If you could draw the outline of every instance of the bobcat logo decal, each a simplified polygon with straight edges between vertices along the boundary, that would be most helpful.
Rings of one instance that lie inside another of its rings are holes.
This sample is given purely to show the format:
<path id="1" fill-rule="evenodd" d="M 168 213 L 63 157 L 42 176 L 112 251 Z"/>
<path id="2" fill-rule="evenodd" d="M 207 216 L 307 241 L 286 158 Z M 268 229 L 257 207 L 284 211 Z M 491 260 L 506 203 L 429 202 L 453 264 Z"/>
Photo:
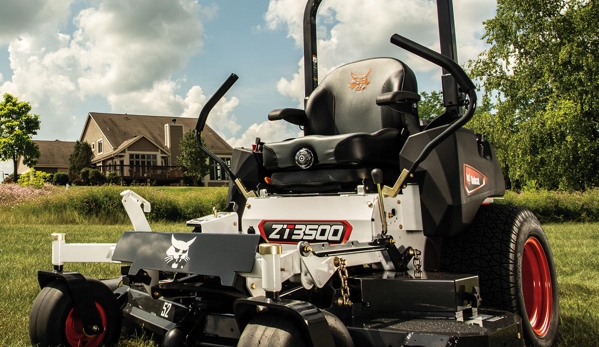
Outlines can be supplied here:
<path id="1" fill-rule="evenodd" d="M 349 88 L 353 90 L 355 88 L 356 91 L 361 91 L 367 88 L 365 87 L 371 83 L 367 80 L 369 75 L 372 71 L 372 69 L 367 72 L 368 73 L 362 74 L 355 74 L 354 72 L 350 72 L 351 74 L 352 79 L 349 84 Z"/>
<path id="2" fill-rule="evenodd" d="M 164 258 L 165 262 L 169 265 L 174 269 L 180 269 L 184 267 L 190 259 L 188 255 L 189 248 L 196 238 L 186 242 L 175 239 L 173 234 L 171 240 L 172 245 L 166 252 L 167 257 Z"/>

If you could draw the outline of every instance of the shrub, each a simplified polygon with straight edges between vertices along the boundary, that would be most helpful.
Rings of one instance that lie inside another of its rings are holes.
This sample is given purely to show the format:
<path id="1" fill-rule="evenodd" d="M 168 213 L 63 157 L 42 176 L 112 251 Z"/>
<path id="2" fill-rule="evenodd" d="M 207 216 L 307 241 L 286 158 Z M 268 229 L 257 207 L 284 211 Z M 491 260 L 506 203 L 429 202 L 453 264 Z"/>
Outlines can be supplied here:
<path id="1" fill-rule="evenodd" d="M 92 169 L 88 167 L 84 168 L 80 171 L 80 179 L 82 183 L 82 185 L 90 185 L 90 172 Z"/>
<path id="2" fill-rule="evenodd" d="M 100 171 L 96 169 L 91 169 L 89 175 L 89 181 L 91 185 L 102 185 L 106 183 L 106 177 L 103 172 Z"/>
<path id="3" fill-rule="evenodd" d="M 51 176 L 49 173 L 38 171 L 34 169 L 30 169 L 27 173 L 20 175 L 18 182 L 22 187 L 32 186 L 38 188 L 42 188 L 46 182 L 48 182 Z"/>
<path id="4" fill-rule="evenodd" d="M 57 173 L 55 173 L 52 180 L 52 184 L 55 185 L 61 185 L 63 186 L 69 183 L 69 177 L 67 173 L 59 172 Z"/>
<path id="5" fill-rule="evenodd" d="M 55 186 L 46 186 L 42 189 L 37 189 L 32 186 L 24 187 L 17 185 L 0 185 L 0 223 L 29 223 L 33 220 L 43 221 L 44 224 L 129 224 L 130 221 L 122 205 L 120 193 L 125 189 L 119 186 L 82 187 L 73 186 L 69 190 Z M 211 214 L 213 206 L 219 211 L 223 211 L 226 206 L 227 189 L 223 188 L 140 187 L 134 187 L 134 191 L 151 203 L 152 209 L 146 216 L 151 223 L 160 222 L 183 222 L 198 217 Z"/>
<path id="6" fill-rule="evenodd" d="M 106 176 L 100 171 L 96 169 L 90 168 L 85 168 L 81 170 L 80 174 L 81 180 L 83 183 L 83 185 L 102 185 L 106 183 Z"/>
<path id="7" fill-rule="evenodd" d="M 498 200 L 498 202 L 523 207 L 532 211 L 542 223 L 571 221 L 584 222 L 595 222 L 599 221 L 599 189 L 595 188 L 582 192 L 573 192 L 538 190 L 529 190 L 518 193 L 507 191 L 503 200 Z"/>
<path id="8" fill-rule="evenodd" d="M 110 171 L 106 176 L 106 182 L 109 184 L 122 185 L 122 177 L 115 171 Z"/>

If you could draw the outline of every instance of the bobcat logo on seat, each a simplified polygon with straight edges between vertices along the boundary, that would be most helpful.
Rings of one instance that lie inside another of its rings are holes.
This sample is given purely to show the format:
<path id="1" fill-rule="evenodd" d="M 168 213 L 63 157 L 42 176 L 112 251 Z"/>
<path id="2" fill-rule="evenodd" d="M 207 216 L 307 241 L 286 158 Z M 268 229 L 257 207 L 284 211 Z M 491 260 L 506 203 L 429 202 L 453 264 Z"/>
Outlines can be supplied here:
<path id="1" fill-rule="evenodd" d="M 361 91 L 367 88 L 365 87 L 371 83 L 367 80 L 369 75 L 372 71 L 372 69 L 367 72 L 368 73 L 362 74 L 355 74 L 354 72 L 350 72 L 351 74 L 352 79 L 349 84 L 349 88 L 353 90 L 355 88 L 356 91 Z"/>

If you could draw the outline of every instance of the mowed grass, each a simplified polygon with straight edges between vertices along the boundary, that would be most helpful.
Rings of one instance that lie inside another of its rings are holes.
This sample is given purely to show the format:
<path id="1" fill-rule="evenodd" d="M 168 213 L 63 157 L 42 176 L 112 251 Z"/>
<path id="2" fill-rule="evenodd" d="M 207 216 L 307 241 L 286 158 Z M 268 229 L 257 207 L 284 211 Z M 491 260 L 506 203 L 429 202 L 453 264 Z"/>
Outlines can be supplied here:
<path id="1" fill-rule="evenodd" d="M 543 226 L 550 241 L 556 265 L 559 286 L 560 304 L 560 333 L 558 339 L 558 346 L 599 346 L 599 223 L 567 223 L 563 224 L 550 224 Z"/>
<path id="2" fill-rule="evenodd" d="M 37 270 L 52 270 L 51 257 L 51 232 L 66 233 L 67 242 L 72 243 L 87 242 L 116 243 L 124 231 L 132 229 L 131 225 L 0 225 L 0 232 L 0 303 L 0 346 L 31 346 L 28 333 L 28 325 L 29 313 L 32 304 L 40 290 L 37 280 Z M 77 271 L 87 276 L 97 278 L 113 278 L 120 275 L 120 264 L 77 263 L 65 265 L 65 270 L 72 271 Z M 130 337 L 122 340 L 119 346 L 145 347 L 157 345 L 147 338 Z M 154 230 L 163 231 L 192 231 L 184 223 L 152 225 Z"/>
<path id="3" fill-rule="evenodd" d="M 37 283 L 37 270 L 51 270 L 51 245 L 50 234 L 54 232 L 63 232 L 67 234 L 67 242 L 116 242 L 123 232 L 131 229 L 131 225 L 50 225 L 33 224 L 29 225 L 0 225 L 0 275 L 2 279 L 0 286 L 0 346 L 30 346 L 28 334 L 28 320 L 30 308 L 40 289 Z M 567 223 L 563 224 L 548 224 L 544 226 L 552 246 L 556 264 L 560 291 L 561 323 L 557 346 L 597 346 L 599 339 L 599 257 L 599 223 Z M 110 264 L 66 264 L 65 270 L 78 271 L 87 276 L 102 278 L 117 277 L 120 272 L 119 266 Z M 134 337 L 123 337 L 119 346 L 142 347 L 158 346 L 150 338 Z M 191 231 L 182 223 L 152 225 L 154 230 L 167 231 Z"/>

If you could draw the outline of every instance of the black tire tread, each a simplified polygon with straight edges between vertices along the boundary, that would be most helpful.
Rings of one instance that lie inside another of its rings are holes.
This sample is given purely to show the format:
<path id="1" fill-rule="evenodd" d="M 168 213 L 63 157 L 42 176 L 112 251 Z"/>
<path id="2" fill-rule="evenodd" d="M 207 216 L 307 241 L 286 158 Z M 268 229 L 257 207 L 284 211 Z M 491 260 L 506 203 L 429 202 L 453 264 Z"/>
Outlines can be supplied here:
<path id="1" fill-rule="evenodd" d="M 73 306 L 73 302 L 69 294 L 68 286 L 61 280 L 56 279 L 41 290 L 35 300 L 30 312 L 29 327 L 29 333 L 32 344 L 38 346 L 47 346 L 64 345 L 64 320 Z M 87 278 L 90 288 L 90 292 L 103 307 L 107 316 L 108 322 L 108 330 L 102 345 L 111 346 L 116 345 L 120 336 L 122 320 L 122 313 L 116 299 L 108 287 L 101 282 L 95 279 Z M 62 329 L 58 328 L 62 325 Z"/>
<path id="2" fill-rule="evenodd" d="M 528 345 L 538 347 L 550 347 L 556 339 L 559 322 L 559 312 L 557 280 L 552 253 L 546 236 L 537 218 L 528 210 L 514 206 L 491 204 L 480 208 L 472 224 L 464 233 L 443 239 L 441 262 L 441 270 L 456 273 L 474 274 L 479 276 L 480 293 L 482 298 L 482 306 L 517 313 L 522 319 L 524 336 Z M 550 320 L 550 325 L 544 336 L 537 336 L 527 318 L 524 294 L 522 288 L 522 259 L 526 241 L 534 236 L 543 247 L 551 274 L 553 303 Z"/>
<path id="3" fill-rule="evenodd" d="M 518 312 L 518 303 L 516 297 L 516 272 L 517 260 L 514 256 L 519 228 L 527 218 L 532 218 L 538 222 L 535 216 L 528 210 L 513 206 L 493 204 L 481 207 L 475 219 L 469 228 L 462 234 L 452 237 L 448 237 L 443 240 L 443 255 L 441 259 L 441 270 L 459 273 L 471 273 L 478 274 L 481 288 L 481 295 L 483 299 L 483 306 L 491 307 L 512 312 Z"/>
<path id="4" fill-rule="evenodd" d="M 237 347 L 252 347 L 256 346 L 265 347 L 304 347 L 308 345 L 303 340 L 299 330 L 290 319 L 286 319 L 284 315 L 279 316 L 267 313 L 265 314 L 260 314 L 253 318 L 243 331 Z"/>

